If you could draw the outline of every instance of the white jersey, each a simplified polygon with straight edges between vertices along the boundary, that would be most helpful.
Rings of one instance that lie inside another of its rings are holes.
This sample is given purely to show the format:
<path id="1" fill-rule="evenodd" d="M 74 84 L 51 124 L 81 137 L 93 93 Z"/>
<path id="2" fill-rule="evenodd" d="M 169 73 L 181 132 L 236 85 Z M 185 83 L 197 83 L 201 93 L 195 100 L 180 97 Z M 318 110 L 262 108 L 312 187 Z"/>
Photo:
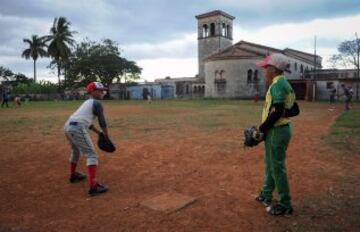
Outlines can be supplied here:
<path id="1" fill-rule="evenodd" d="M 93 124 L 96 118 L 96 116 L 93 111 L 94 99 L 90 98 L 83 103 L 69 118 L 66 124 L 67 124 L 70 122 L 78 122 L 78 123 L 86 125 L 88 127 Z"/>

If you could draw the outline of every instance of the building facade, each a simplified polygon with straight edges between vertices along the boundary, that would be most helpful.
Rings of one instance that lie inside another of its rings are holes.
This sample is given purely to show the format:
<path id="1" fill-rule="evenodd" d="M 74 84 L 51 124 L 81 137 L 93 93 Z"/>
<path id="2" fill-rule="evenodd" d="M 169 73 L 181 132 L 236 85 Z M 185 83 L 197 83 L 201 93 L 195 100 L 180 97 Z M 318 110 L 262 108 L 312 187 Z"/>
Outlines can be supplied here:
<path id="1" fill-rule="evenodd" d="M 267 88 L 264 76 L 265 74 L 263 70 L 256 67 L 256 63 L 262 60 L 268 55 L 272 53 L 281 53 L 287 56 L 289 59 L 291 74 L 286 74 L 287 78 L 296 86 L 297 98 L 308 99 L 312 92 L 312 87 L 305 78 L 305 73 L 308 71 L 321 68 L 321 64 L 322 58 L 314 55 L 293 49 L 287 48 L 282 50 L 266 46 L 245 41 L 240 41 L 233 45 L 232 42 L 232 21 L 236 18 L 222 11 L 213 11 L 211 12 L 196 16 L 198 23 L 198 38 L 199 76 L 203 76 L 205 81 L 205 97 L 220 98 L 238 98 L 247 99 L 252 98 L 257 94 L 264 98 Z"/>

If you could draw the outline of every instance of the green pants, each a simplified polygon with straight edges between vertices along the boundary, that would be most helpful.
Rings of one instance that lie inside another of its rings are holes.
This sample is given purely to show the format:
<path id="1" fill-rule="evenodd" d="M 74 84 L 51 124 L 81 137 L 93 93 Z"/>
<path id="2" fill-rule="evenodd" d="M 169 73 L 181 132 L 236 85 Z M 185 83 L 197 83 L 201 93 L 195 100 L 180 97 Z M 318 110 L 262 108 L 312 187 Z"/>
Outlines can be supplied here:
<path id="1" fill-rule="evenodd" d="M 264 185 L 262 191 L 262 195 L 267 199 L 272 199 L 272 194 L 275 188 L 277 189 L 279 197 L 279 201 L 282 206 L 287 207 L 291 207 L 291 198 L 289 190 L 289 186 L 287 176 L 285 159 L 286 157 L 286 151 L 291 138 L 292 131 L 291 126 L 286 126 L 276 127 L 269 130 L 266 135 L 265 144 L 266 153 L 265 156 L 265 176 Z"/>

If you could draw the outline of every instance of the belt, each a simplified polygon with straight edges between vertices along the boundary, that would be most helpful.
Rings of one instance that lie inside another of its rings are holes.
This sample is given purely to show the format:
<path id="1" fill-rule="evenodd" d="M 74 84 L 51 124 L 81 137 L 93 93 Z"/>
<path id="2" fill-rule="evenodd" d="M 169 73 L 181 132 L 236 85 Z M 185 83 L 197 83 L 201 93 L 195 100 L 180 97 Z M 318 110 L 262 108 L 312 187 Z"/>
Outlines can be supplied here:
<path id="1" fill-rule="evenodd" d="M 71 125 L 76 126 L 80 123 L 72 121 L 68 124 Z"/>
<path id="2" fill-rule="evenodd" d="M 287 124 L 276 126 L 276 128 L 284 127 L 289 126 L 290 126 L 288 122 Z"/>

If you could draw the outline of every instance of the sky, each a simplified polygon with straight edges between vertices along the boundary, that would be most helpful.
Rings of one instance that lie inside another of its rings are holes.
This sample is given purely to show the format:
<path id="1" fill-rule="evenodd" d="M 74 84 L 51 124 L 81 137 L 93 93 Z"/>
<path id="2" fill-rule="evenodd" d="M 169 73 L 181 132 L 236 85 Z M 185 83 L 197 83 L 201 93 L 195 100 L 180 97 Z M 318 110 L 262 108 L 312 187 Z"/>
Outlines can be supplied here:
<path id="1" fill-rule="evenodd" d="M 328 60 L 331 55 L 337 53 L 337 47 L 342 41 L 355 39 L 355 32 L 360 33 L 360 0 L 218 0 L 0 0 L 0 65 L 9 68 L 16 73 L 20 72 L 33 78 L 33 62 L 20 57 L 26 46 L 22 39 L 29 38 L 35 34 L 40 36 L 47 35 L 55 17 L 65 16 L 71 23 L 71 29 L 77 31 L 75 38 L 78 43 L 87 38 L 94 41 L 108 38 L 118 43 L 124 57 L 135 61 L 143 70 L 141 77 L 142 81 L 150 81 L 168 76 L 175 77 L 191 77 L 196 75 L 198 71 L 197 50 L 197 22 L 194 16 L 214 10 L 222 10 L 235 17 L 233 24 L 234 32 L 234 38 L 233 43 L 243 40 L 282 49 L 287 47 L 313 53 L 315 34 L 317 39 L 317 52 L 323 59 L 323 67 L 330 67 Z M 50 59 L 39 59 L 37 63 L 37 75 L 39 80 L 46 80 L 57 81 L 56 73 L 48 67 Z"/>

